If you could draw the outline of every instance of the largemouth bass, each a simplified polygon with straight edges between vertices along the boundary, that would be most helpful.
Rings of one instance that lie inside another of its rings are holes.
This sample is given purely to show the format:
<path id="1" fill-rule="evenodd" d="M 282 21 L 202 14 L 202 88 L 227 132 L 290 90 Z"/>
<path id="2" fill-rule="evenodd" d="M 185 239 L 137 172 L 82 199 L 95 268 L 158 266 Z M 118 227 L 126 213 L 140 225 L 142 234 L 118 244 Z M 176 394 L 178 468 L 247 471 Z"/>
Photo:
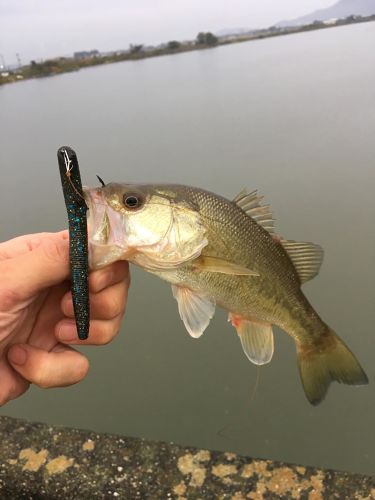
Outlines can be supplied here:
<path id="1" fill-rule="evenodd" d="M 353 385 L 367 384 L 368 380 L 358 361 L 341 339 L 322 321 L 301 290 L 301 284 L 313 278 L 319 271 L 324 253 L 319 246 L 309 243 L 284 240 L 274 234 L 274 224 L 269 205 L 261 205 L 262 198 L 255 192 L 242 191 L 233 201 L 201 189 L 177 185 L 137 185 L 112 183 L 100 188 L 86 189 L 85 195 L 89 210 L 88 226 L 90 266 L 95 269 L 124 258 L 171 283 L 181 318 L 190 335 L 195 338 L 200 337 L 208 325 L 217 305 L 229 311 L 229 319 L 237 331 L 244 351 L 249 360 L 258 365 L 270 362 L 274 349 L 272 325 L 277 325 L 292 337 L 295 342 L 300 375 L 305 393 L 311 404 L 317 404 L 324 398 L 331 380 Z"/>

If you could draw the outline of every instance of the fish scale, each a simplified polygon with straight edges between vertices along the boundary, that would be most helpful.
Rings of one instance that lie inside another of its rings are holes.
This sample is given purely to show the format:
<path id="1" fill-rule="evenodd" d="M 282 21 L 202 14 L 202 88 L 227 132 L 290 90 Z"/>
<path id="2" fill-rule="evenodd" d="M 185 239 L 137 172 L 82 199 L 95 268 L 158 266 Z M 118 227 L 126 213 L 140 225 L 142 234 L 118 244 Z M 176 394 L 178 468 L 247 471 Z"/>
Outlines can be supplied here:
<path id="1" fill-rule="evenodd" d="M 198 287 L 217 298 L 217 302 L 226 309 L 244 315 L 254 316 L 259 319 L 277 323 L 283 315 L 283 302 L 287 306 L 295 303 L 294 309 L 298 311 L 298 299 L 295 295 L 300 293 L 300 284 L 297 274 L 286 253 L 280 245 L 272 239 L 268 232 L 251 219 L 240 209 L 234 204 L 223 198 L 213 196 L 209 193 L 189 190 L 186 196 L 190 196 L 198 205 L 203 216 L 209 221 L 208 232 L 208 241 L 214 240 L 215 244 L 210 244 L 204 248 L 203 253 L 234 260 L 261 273 L 260 278 L 223 276 L 212 273 L 201 273 L 197 276 L 182 268 L 180 276 L 188 286 Z M 225 232 L 227 240 L 223 240 L 215 235 Z M 300 306 L 305 310 L 307 304 L 303 301 Z M 238 293 L 239 283 L 242 293 Z M 216 215 L 221 213 L 221 219 Z M 286 316 L 291 317 L 289 311 Z M 277 295 L 278 289 L 282 292 Z M 283 321 L 283 327 L 287 326 Z"/>

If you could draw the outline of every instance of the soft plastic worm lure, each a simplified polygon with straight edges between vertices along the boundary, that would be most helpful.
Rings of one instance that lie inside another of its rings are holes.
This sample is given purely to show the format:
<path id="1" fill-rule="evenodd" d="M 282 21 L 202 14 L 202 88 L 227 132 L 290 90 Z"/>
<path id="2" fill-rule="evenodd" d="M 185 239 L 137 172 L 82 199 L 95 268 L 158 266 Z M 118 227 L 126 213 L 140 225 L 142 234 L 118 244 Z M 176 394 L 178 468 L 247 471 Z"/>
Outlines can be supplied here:
<path id="1" fill-rule="evenodd" d="M 71 289 L 77 330 L 79 339 L 84 340 L 88 338 L 89 331 L 90 311 L 88 277 L 88 253 L 87 220 L 86 213 L 88 208 L 84 198 L 81 181 L 78 161 L 75 151 L 69 147 L 64 146 L 59 148 L 57 154 L 63 192 L 68 215 L 70 247 L 70 263 Z"/>

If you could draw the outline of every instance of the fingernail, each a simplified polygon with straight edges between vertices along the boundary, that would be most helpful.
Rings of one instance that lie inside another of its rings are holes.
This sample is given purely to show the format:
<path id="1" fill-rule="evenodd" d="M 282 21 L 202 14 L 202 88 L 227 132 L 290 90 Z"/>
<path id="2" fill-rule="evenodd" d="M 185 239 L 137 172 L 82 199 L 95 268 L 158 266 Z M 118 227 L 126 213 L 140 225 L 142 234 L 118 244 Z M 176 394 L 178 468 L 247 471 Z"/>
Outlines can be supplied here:
<path id="1" fill-rule="evenodd" d="M 10 362 L 15 364 L 18 365 L 24 365 L 26 361 L 28 353 L 27 352 L 24 348 L 18 345 L 16 345 L 11 347 L 8 353 L 8 358 Z"/>
<path id="2" fill-rule="evenodd" d="M 67 342 L 75 340 L 77 337 L 77 332 L 76 327 L 74 322 L 64 322 L 66 323 L 62 323 L 58 330 L 57 335 L 58 339 L 62 341 Z"/>

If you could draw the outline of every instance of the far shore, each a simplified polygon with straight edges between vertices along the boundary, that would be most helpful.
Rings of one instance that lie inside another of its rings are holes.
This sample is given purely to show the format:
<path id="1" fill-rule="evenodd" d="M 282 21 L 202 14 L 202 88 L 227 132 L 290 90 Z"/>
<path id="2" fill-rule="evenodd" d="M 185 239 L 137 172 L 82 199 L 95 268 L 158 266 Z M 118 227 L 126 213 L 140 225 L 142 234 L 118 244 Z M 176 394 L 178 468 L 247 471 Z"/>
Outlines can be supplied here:
<path id="1" fill-rule="evenodd" d="M 181 42 L 174 40 L 156 47 L 149 47 L 141 45 L 131 45 L 128 50 L 119 51 L 103 54 L 96 50 L 85 52 L 76 52 L 73 57 L 58 57 L 40 62 L 32 61 L 28 64 L 12 70 L 3 67 L 0 71 L 0 84 L 12 83 L 28 79 L 45 77 L 79 70 L 83 68 L 99 65 L 166 55 L 170 55 L 197 50 L 204 50 L 220 46 L 263 39 L 273 37 L 331 28 L 348 25 L 375 21 L 375 15 L 365 17 L 357 16 L 323 22 L 319 21 L 307 25 L 291 27 L 271 27 L 246 33 L 217 37 L 211 33 L 199 33 L 194 41 L 187 41 Z"/>

